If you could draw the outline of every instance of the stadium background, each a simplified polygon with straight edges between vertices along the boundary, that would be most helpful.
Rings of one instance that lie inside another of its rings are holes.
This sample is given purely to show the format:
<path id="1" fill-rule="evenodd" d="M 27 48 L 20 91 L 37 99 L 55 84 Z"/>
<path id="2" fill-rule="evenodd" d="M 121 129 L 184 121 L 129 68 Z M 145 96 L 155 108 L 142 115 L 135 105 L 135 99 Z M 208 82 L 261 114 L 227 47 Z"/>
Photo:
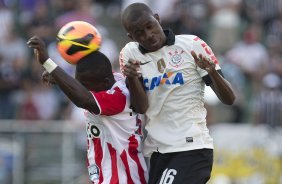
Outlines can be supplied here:
<path id="1" fill-rule="evenodd" d="M 99 29 L 104 39 L 101 50 L 111 59 L 115 71 L 118 71 L 118 55 L 120 50 L 128 40 L 120 22 L 120 13 L 124 6 L 135 1 L 129 0 L 0 0 L 0 157 L 0 184 L 81 184 L 89 183 L 86 168 L 85 153 L 85 129 L 82 121 L 81 110 L 74 107 L 56 87 L 42 85 L 40 78 L 42 71 L 42 67 L 34 61 L 31 50 L 27 48 L 25 43 L 30 36 L 37 34 L 47 42 L 51 57 L 62 67 L 72 75 L 75 68 L 62 60 L 56 51 L 55 44 L 55 36 L 60 27 L 70 20 L 83 20 L 91 23 Z M 171 28 L 175 33 L 194 34 L 205 40 L 212 48 L 219 60 L 225 77 L 232 83 L 237 95 L 236 104 L 230 107 L 221 104 L 210 90 L 206 90 L 206 106 L 208 110 L 207 122 L 215 141 L 215 163 L 210 184 L 282 184 L 282 89 L 281 85 L 282 69 L 282 0 L 144 0 L 138 2 L 145 2 L 161 16 L 163 26 Z"/>

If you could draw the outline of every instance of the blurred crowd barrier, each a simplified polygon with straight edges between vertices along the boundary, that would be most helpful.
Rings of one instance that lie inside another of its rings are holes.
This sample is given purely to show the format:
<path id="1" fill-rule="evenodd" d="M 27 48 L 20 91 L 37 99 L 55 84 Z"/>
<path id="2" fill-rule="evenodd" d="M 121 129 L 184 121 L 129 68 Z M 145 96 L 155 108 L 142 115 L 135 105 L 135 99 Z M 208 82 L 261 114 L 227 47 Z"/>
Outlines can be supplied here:
<path id="1" fill-rule="evenodd" d="M 88 184 L 89 182 L 86 167 L 86 135 L 84 130 L 84 126 L 77 126 L 69 121 L 37 121 L 33 122 L 17 121 L 0 121 L 0 184 Z M 214 165 L 211 179 L 209 184 L 282 184 L 282 128 L 277 128 L 273 129 L 265 126 L 255 126 L 246 124 L 236 125 L 228 123 L 222 123 L 210 126 L 210 130 L 215 142 L 215 150 Z"/>
<path id="2" fill-rule="evenodd" d="M 89 183 L 86 167 L 86 134 L 84 137 L 85 129 L 67 121 L 36 121 L 32 122 L 28 121 L 12 121 L 0 121 L 0 183 L 3 184 L 85 184 Z M 83 142 L 80 141 L 82 135 L 83 137 Z"/>

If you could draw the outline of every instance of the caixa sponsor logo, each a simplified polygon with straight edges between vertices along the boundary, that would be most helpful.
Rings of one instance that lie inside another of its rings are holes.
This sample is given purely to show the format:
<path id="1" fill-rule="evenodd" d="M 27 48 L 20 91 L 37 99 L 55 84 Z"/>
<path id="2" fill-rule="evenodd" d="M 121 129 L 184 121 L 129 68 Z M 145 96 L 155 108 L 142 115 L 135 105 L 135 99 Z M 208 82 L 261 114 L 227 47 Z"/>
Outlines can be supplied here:
<path id="1" fill-rule="evenodd" d="M 161 85 L 183 85 L 184 83 L 183 77 L 181 72 L 177 73 L 167 72 L 169 73 L 163 73 L 165 74 L 155 77 L 154 77 L 151 79 L 145 78 L 143 81 L 145 88 L 148 92 L 148 90 L 152 90 L 156 87 L 160 86 Z"/>

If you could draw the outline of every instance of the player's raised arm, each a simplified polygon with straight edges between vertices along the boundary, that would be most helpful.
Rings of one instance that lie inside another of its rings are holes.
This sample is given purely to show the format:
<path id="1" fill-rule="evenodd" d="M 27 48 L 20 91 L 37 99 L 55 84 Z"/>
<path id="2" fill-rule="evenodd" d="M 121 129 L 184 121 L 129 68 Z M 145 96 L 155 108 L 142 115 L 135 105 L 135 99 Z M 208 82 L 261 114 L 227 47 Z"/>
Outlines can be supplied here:
<path id="1" fill-rule="evenodd" d="M 87 110 L 96 114 L 101 113 L 98 111 L 100 111 L 97 105 L 95 100 L 92 95 L 88 90 L 87 88 L 83 86 L 80 82 L 70 76 L 61 68 L 52 61 L 49 57 L 45 44 L 39 37 L 35 36 L 31 38 L 30 38 L 27 43 L 29 47 L 35 49 L 35 53 L 36 59 L 54 79 L 56 83 L 60 88 L 66 95 L 75 105 L 79 107 Z"/>
<path id="2" fill-rule="evenodd" d="M 235 98 L 235 94 L 231 86 L 228 81 L 223 78 L 217 71 L 215 65 L 215 63 L 208 58 L 204 56 L 201 54 L 197 55 L 193 50 L 191 53 L 191 54 L 193 57 L 195 61 L 195 62 L 201 69 L 206 70 L 212 82 L 210 85 L 210 86 L 213 90 L 222 103 L 226 104 L 227 105 L 231 105 L 234 103 L 236 96 Z"/>
<path id="3" fill-rule="evenodd" d="M 131 96 L 130 94 L 131 100 L 131 104 L 135 112 L 142 114 L 144 114 L 148 108 L 149 104 L 148 103 L 148 98 L 145 91 L 142 80 L 142 76 L 140 72 L 140 62 L 132 59 L 123 53 L 125 49 L 123 49 L 120 54 L 119 61 L 121 65 L 121 71 L 126 78 L 127 85 L 129 89 Z"/>

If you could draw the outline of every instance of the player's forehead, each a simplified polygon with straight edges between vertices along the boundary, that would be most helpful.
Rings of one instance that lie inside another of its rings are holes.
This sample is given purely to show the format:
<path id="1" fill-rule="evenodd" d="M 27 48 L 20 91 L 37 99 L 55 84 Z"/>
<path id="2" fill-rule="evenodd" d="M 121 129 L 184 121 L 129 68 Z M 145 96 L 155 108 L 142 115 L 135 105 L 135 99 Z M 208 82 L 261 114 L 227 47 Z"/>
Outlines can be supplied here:
<path id="1" fill-rule="evenodd" d="M 147 14 L 143 13 L 145 14 L 140 15 L 140 16 L 135 18 L 135 19 L 128 20 L 127 22 L 128 28 L 132 31 L 136 29 L 139 29 L 147 25 L 148 24 L 153 24 L 157 21 L 156 20 L 153 15 Z"/>

